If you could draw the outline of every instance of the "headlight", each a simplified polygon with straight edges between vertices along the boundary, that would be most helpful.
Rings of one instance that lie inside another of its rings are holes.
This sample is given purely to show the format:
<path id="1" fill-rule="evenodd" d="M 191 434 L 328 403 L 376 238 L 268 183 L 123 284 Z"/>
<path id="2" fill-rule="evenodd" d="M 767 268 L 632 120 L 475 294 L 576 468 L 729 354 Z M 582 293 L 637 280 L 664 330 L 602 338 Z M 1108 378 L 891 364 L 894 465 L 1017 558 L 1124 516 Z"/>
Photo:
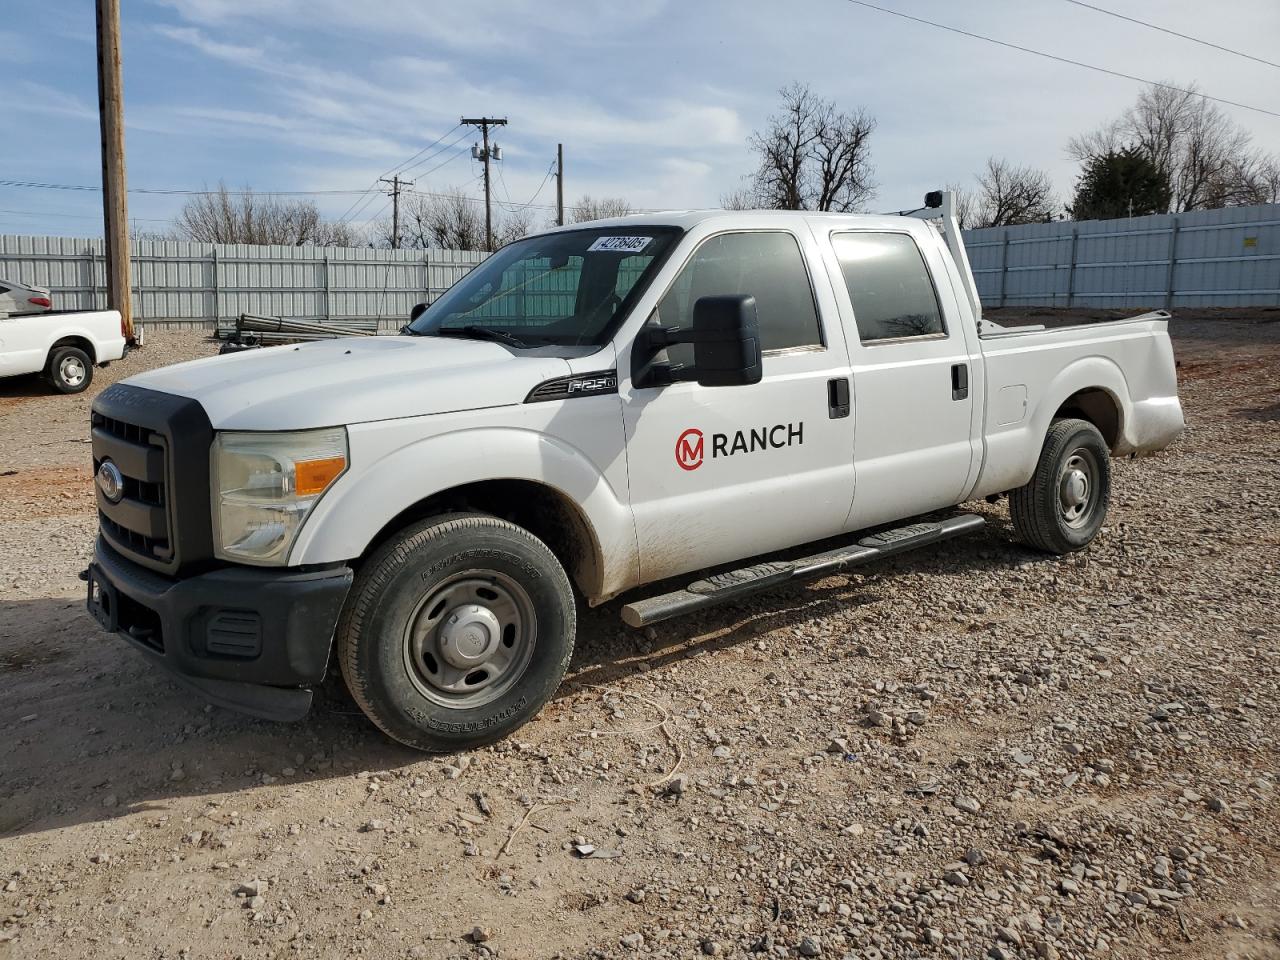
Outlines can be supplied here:
<path id="1" fill-rule="evenodd" d="M 283 565 L 304 520 L 326 489 L 346 470 L 348 459 L 347 433 L 343 426 L 316 430 L 262 433 L 218 432 L 212 454 L 214 500 L 215 554 L 224 559 L 260 565 Z"/>

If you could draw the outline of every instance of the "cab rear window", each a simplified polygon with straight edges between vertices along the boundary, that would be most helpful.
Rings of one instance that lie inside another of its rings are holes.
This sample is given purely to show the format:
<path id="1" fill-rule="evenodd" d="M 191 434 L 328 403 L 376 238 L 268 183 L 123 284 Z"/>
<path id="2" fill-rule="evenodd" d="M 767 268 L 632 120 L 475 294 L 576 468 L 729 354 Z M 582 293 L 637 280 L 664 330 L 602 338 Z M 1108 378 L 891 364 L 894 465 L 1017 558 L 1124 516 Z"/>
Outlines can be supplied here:
<path id="1" fill-rule="evenodd" d="M 906 234 L 859 232 L 833 235 L 832 241 L 841 269 L 860 339 L 864 343 L 906 338 L 945 335 L 945 328 L 935 289 L 922 255 L 913 238 Z"/>

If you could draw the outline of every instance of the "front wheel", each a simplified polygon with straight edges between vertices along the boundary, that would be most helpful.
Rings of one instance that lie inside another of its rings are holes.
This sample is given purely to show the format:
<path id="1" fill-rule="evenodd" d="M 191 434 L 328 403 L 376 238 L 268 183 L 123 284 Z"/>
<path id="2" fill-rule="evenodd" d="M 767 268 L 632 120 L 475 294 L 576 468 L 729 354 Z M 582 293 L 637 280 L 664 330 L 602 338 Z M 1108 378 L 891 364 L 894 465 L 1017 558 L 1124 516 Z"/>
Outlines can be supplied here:
<path id="1" fill-rule="evenodd" d="M 1110 469 L 1109 450 L 1103 437 L 1093 424 L 1079 419 L 1062 419 L 1054 422 L 1048 431 L 1035 472 L 1030 481 L 1010 494 L 1010 512 L 1018 539 L 1030 546 L 1056 555 L 1083 549 L 1093 540 L 1105 520 L 1110 496 Z"/>
<path id="2" fill-rule="evenodd" d="M 544 543 L 523 528 L 487 515 L 451 515 L 415 523 L 379 547 L 359 572 L 337 629 L 337 651 L 342 671 L 353 697 L 370 719 L 389 736 L 416 749 L 440 752 L 473 748 L 503 738 L 533 717 L 553 695 L 567 669 L 576 631 L 576 611 L 570 583 L 560 563 Z"/>

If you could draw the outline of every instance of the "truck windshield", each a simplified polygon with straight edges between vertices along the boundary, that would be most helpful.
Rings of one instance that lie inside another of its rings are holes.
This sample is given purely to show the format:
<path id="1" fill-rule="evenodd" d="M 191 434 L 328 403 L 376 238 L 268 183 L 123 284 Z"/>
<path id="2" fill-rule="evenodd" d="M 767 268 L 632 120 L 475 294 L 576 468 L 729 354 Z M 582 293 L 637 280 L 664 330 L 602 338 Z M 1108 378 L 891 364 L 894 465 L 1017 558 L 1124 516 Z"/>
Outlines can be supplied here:
<path id="1" fill-rule="evenodd" d="M 500 341 L 513 346 L 570 345 L 602 345 L 656 271 L 681 232 L 675 227 L 635 226 L 593 228 L 540 235 L 510 243 L 485 260 L 404 329 L 411 335 L 459 336 Z"/>

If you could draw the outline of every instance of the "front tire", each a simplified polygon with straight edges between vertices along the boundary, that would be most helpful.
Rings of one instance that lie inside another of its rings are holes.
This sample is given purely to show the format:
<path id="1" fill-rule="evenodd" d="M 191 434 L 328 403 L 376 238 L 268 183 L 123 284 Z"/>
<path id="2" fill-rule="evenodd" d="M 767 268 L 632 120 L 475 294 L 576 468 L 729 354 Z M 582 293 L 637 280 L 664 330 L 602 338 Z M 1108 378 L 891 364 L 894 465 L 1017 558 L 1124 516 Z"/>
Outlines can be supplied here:
<path id="1" fill-rule="evenodd" d="M 54 389 L 61 393 L 72 394 L 84 391 L 92 383 L 93 366 L 87 354 L 79 348 L 67 346 L 54 349 L 50 355 L 47 368 L 47 378 Z"/>
<path id="2" fill-rule="evenodd" d="M 1093 424 L 1079 419 L 1062 419 L 1054 422 L 1048 431 L 1035 472 L 1028 484 L 1009 493 L 1010 513 L 1018 540 L 1034 548 L 1059 555 L 1083 549 L 1093 540 L 1105 520 L 1109 501 L 1111 480 L 1109 450 L 1103 437 Z"/>
<path id="3" fill-rule="evenodd" d="M 354 699 L 370 719 L 391 738 L 422 751 L 445 752 L 474 748 L 504 738 L 533 717 L 553 695 L 568 667 L 576 629 L 576 611 L 571 585 L 561 565 L 544 543 L 523 528 L 488 515 L 458 514 L 424 520 L 405 529 L 378 548 L 359 571 L 337 628 L 337 652 L 342 672 Z"/>

